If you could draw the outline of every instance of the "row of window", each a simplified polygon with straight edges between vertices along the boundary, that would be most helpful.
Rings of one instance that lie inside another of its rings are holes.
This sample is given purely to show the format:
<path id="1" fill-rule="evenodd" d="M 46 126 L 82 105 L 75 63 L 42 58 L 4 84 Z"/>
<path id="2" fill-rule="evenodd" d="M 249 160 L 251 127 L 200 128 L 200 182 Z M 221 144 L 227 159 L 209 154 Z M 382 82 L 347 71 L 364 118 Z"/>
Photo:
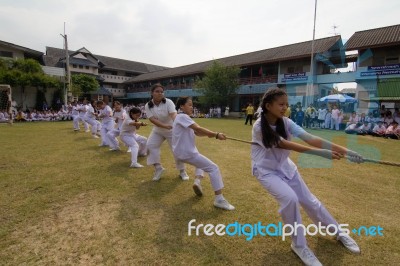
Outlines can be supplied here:
<path id="1" fill-rule="evenodd" d="M 111 76 L 103 74 L 101 75 L 103 78 L 118 79 L 126 80 L 130 79 L 129 77 L 117 76 Z"/>
<path id="2" fill-rule="evenodd" d="M 0 51 L 0 57 L 14 58 L 13 57 L 13 52 L 7 51 Z"/>
<path id="3" fill-rule="evenodd" d="M 83 69 L 84 67 L 83 65 L 79 65 L 73 64 L 72 67 L 75 68 Z M 90 67 L 89 66 L 85 66 L 85 70 L 86 69 L 90 69 Z"/>

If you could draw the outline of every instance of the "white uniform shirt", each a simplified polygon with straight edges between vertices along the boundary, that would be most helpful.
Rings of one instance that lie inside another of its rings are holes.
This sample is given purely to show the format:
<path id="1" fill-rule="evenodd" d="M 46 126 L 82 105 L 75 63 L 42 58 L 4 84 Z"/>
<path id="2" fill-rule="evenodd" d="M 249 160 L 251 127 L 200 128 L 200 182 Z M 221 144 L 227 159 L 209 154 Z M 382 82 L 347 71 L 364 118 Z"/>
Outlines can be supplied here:
<path id="1" fill-rule="evenodd" d="M 194 130 L 189 127 L 195 123 L 187 114 L 180 113 L 176 117 L 173 124 L 172 135 L 172 150 L 176 158 L 183 160 L 188 159 L 194 156 L 199 153 L 195 145 L 195 137 Z"/>
<path id="2" fill-rule="evenodd" d="M 74 116 L 78 116 L 79 114 L 78 107 L 76 106 L 72 106 L 72 109 L 71 114 Z"/>
<path id="3" fill-rule="evenodd" d="M 77 108 L 79 112 L 79 116 L 82 118 L 84 117 L 87 111 L 87 105 L 81 104 L 77 106 L 79 107 Z"/>
<path id="4" fill-rule="evenodd" d="M 105 108 L 100 110 L 100 114 L 103 115 L 102 120 L 103 123 L 111 122 L 113 121 L 113 117 L 109 116 L 112 114 L 112 110 L 110 106 L 106 105 Z"/>
<path id="5" fill-rule="evenodd" d="M 145 111 L 148 119 L 152 117 L 156 118 L 161 122 L 172 126 L 173 125 L 173 121 L 170 116 L 171 113 L 176 113 L 175 105 L 171 100 L 166 98 L 166 102 L 165 103 L 161 102 L 158 106 L 154 104 L 155 105 L 151 108 L 150 109 L 147 102 L 145 106 Z M 169 131 L 168 129 L 157 127 L 159 126 L 154 125 L 153 130 L 161 132 L 164 131 Z"/>
<path id="6" fill-rule="evenodd" d="M 95 113 L 93 106 L 90 104 L 89 103 L 85 116 L 86 119 L 95 119 L 95 118 L 94 111 Z"/>
<path id="7" fill-rule="evenodd" d="M 117 126 L 118 129 L 121 129 L 122 124 L 124 121 L 126 117 L 126 111 L 123 109 L 120 110 L 122 111 L 116 112 L 113 113 L 113 118 L 114 116 L 115 121 L 118 121 Z"/>
<path id="8" fill-rule="evenodd" d="M 295 174 L 297 170 L 297 166 L 293 163 L 291 159 L 289 158 L 290 150 L 287 150 L 275 147 L 269 148 L 265 148 L 265 147 L 262 141 L 261 120 L 262 119 L 258 119 L 254 124 L 252 132 L 252 142 L 258 143 L 255 145 L 251 145 L 252 171 L 253 176 L 262 176 L 270 174 L 282 174 L 288 178 L 288 179 L 292 179 Z M 292 137 L 297 137 L 302 134 L 305 133 L 304 129 L 299 126 L 290 119 L 285 117 L 283 118 L 285 125 L 286 132 L 289 142 Z M 270 126 L 275 130 L 277 128 L 274 126 Z"/>
<path id="9" fill-rule="evenodd" d="M 325 120 L 326 115 L 327 113 L 327 109 L 323 108 L 325 109 L 319 109 L 318 112 L 318 119 L 321 120 Z"/>
<path id="10" fill-rule="evenodd" d="M 338 119 L 339 117 L 340 110 L 338 109 L 332 109 L 331 114 L 331 118 L 334 119 Z"/>
<path id="11" fill-rule="evenodd" d="M 126 117 L 123 122 L 120 128 L 120 135 L 123 136 L 128 136 L 135 135 L 136 133 L 136 126 L 132 125 L 129 124 L 133 122 L 134 122 L 130 117 Z"/>

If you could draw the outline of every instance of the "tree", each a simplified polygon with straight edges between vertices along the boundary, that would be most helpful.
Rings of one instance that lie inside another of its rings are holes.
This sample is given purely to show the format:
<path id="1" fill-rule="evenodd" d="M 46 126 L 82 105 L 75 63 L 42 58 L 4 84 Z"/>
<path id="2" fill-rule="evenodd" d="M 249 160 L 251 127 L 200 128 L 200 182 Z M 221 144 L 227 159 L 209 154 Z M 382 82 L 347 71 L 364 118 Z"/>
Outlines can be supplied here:
<path id="1" fill-rule="evenodd" d="M 39 92 L 41 89 L 52 88 L 61 88 L 62 84 L 57 78 L 46 75 L 43 71 L 41 66 L 38 62 L 33 59 L 8 59 L 0 58 L 0 83 L 7 84 L 11 85 L 12 87 L 21 88 L 22 90 L 23 100 L 25 97 L 24 95 L 26 87 L 35 87 Z M 23 108 L 24 104 L 22 101 L 21 105 Z M 41 94 L 39 98 L 43 98 Z"/>
<path id="2" fill-rule="evenodd" d="M 80 96 L 80 95 L 89 93 L 98 89 L 99 88 L 99 84 L 94 76 L 92 76 L 84 74 L 75 74 L 77 75 L 72 75 L 72 94 L 76 96 Z"/>
<path id="3" fill-rule="evenodd" d="M 219 62 L 215 60 L 210 67 L 206 70 L 203 78 L 196 80 L 194 85 L 195 89 L 202 93 L 203 96 L 199 97 L 200 102 L 206 106 L 217 105 L 225 105 L 225 106 L 229 104 L 229 97 L 237 91 L 239 85 L 238 80 L 240 69 L 238 66 L 226 66 Z"/>

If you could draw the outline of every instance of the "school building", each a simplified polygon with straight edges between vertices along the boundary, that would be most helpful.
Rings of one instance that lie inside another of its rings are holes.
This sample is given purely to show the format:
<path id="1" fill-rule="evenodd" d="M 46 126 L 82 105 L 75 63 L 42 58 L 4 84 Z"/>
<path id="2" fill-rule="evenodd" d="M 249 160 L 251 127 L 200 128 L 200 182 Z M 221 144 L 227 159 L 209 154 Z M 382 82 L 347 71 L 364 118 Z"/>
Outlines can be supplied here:
<path id="1" fill-rule="evenodd" d="M 312 40 L 219 59 L 215 59 L 226 65 L 235 65 L 241 68 L 239 81 L 240 85 L 236 95 L 232 95 L 230 107 L 232 111 L 239 112 L 249 101 L 257 105 L 262 94 L 270 87 L 281 87 L 288 92 L 290 104 L 301 102 L 304 106 L 307 94 L 312 98 L 310 102 L 315 102 L 320 98 L 328 95 L 333 88 L 333 84 L 341 83 L 356 82 L 357 86 L 355 95 L 359 100 L 355 107 L 362 112 L 366 112 L 370 109 L 376 108 L 379 101 L 389 102 L 394 106 L 400 99 L 400 25 L 386 27 L 355 32 L 344 46 L 340 35 L 314 40 L 313 70 L 311 74 L 311 58 Z M 189 65 L 143 74 L 124 82 L 127 86 L 127 98 L 137 102 L 146 101 L 150 98 L 150 88 L 152 84 L 159 83 L 166 87 L 166 97 L 173 98 L 181 96 L 200 96 L 193 88 L 193 84 L 196 77 L 202 77 L 206 69 L 211 65 L 213 61 L 207 61 Z M 338 69 L 347 68 L 351 63 L 352 71 L 338 71 Z"/>
<path id="2" fill-rule="evenodd" d="M 250 102 L 257 105 L 264 92 L 270 87 L 280 87 L 286 90 L 289 96 L 290 104 L 313 102 L 331 92 L 334 84 L 356 82 L 355 97 L 359 100 L 355 107 L 361 113 L 377 107 L 379 103 L 384 103 L 386 107 L 393 108 L 400 104 L 400 24 L 386 27 L 355 32 L 345 45 L 340 35 L 314 40 L 313 72 L 311 69 L 311 60 L 312 40 L 223 58 L 215 59 L 226 65 L 240 66 L 239 87 L 236 94 L 230 97 L 230 110 L 237 113 Z M 212 64 L 213 60 L 172 68 L 92 54 L 86 47 L 73 51 L 68 51 L 71 74 L 82 73 L 95 76 L 100 84 L 98 91 L 94 92 L 95 96 L 105 95 L 123 102 L 144 103 L 150 99 L 150 88 L 152 84 L 159 83 L 164 84 L 166 97 L 174 99 L 181 96 L 200 96 L 198 91 L 193 89 L 194 80 L 203 76 L 206 69 Z M 0 57 L 19 58 L 32 58 L 40 62 L 46 74 L 64 78 L 66 66 L 66 53 L 64 49 L 48 47 L 44 53 L 14 44 L 0 41 Z M 35 87 L 21 95 L 14 94 L 27 102 L 22 108 L 31 107 L 35 98 Z M 47 92 L 46 97 L 51 100 L 51 92 Z M 351 71 L 342 69 L 351 66 Z"/>

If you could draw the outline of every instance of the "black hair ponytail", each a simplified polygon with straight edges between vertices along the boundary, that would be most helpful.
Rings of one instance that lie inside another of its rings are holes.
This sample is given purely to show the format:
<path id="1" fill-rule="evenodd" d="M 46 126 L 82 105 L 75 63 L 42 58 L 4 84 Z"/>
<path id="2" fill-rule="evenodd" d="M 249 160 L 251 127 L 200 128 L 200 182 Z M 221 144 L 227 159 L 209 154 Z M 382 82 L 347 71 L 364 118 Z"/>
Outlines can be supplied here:
<path id="1" fill-rule="evenodd" d="M 157 88 L 162 88 L 164 91 L 164 87 L 159 83 L 155 84 L 151 87 L 151 94 L 155 91 L 154 90 Z M 149 102 L 147 103 L 149 108 L 153 108 L 154 106 L 154 102 L 151 100 L 153 99 L 152 95 L 151 96 L 151 98 Z M 162 100 L 162 104 L 163 102 L 165 105 L 166 101 L 166 98 L 163 98 Z"/>
<path id="2" fill-rule="evenodd" d="M 280 142 L 281 138 L 287 139 L 288 137 L 285 128 L 284 122 L 282 118 L 278 118 L 276 124 L 276 130 L 273 130 L 269 124 L 265 116 L 268 111 L 266 108 L 266 103 L 271 103 L 275 101 L 277 97 L 287 95 L 284 90 L 278 88 L 274 88 L 267 91 L 264 95 L 261 104 L 262 108 L 261 119 L 261 125 L 262 139 L 263 143 L 266 148 L 270 148 L 278 146 L 279 142 Z"/>

